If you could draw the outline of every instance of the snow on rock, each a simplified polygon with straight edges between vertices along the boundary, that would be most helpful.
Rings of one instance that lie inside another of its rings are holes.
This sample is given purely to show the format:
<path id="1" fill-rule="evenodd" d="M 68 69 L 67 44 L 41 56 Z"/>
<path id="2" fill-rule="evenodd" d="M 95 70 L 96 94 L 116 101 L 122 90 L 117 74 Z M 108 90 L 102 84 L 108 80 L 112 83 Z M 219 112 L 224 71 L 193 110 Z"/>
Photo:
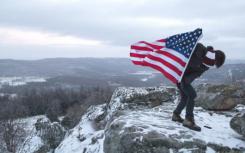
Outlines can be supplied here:
<path id="1" fill-rule="evenodd" d="M 242 111 L 241 113 L 236 115 L 236 116 L 231 119 L 230 124 L 231 128 L 237 132 L 238 133 L 244 136 L 245 138 L 245 109 L 243 113 Z"/>
<path id="2" fill-rule="evenodd" d="M 112 96 L 107 112 L 107 120 L 109 120 L 114 114 L 117 110 L 125 109 L 123 108 L 125 107 L 134 105 L 139 106 L 148 106 L 152 104 L 153 102 L 157 102 L 159 105 L 162 102 L 171 100 L 174 101 L 173 97 L 176 98 L 172 95 L 175 95 L 176 93 L 174 88 L 170 87 L 167 87 L 161 86 L 159 87 L 150 87 L 142 88 L 126 87 L 120 87 L 116 89 Z"/>
<path id="3" fill-rule="evenodd" d="M 66 137 L 56 149 L 55 153 L 113 153 L 131 153 L 138 152 L 142 153 L 177 152 L 205 152 L 209 153 L 216 152 L 230 152 L 234 151 L 241 152 L 245 152 L 245 142 L 243 137 L 230 128 L 229 123 L 232 117 L 238 112 L 245 109 L 245 105 L 240 105 L 235 108 L 235 111 L 219 112 L 205 110 L 199 107 L 195 108 L 195 120 L 202 128 L 201 132 L 192 131 L 184 127 L 179 123 L 171 121 L 171 116 L 178 100 L 177 92 L 175 88 L 167 87 L 152 87 L 144 88 L 120 87 L 115 90 L 112 96 L 110 103 L 96 106 L 91 106 L 86 113 L 81 119 L 80 123 L 73 129 L 67 133 Z"/>
<path id="4" fill-rule="evenodd" d="M 210 150 L 221 151 L 225 150 L 229 152 L 233 149 L 238 150 L 241 152 L 245 151 L 245 145 L 244 138 L 231 129 L 229 125 L 230 120 L 235 114 L 235 112 L 221 112 L 217 113 L 213 111 L 207 111 L 201 108 L 196 108 L 195 113 L 196 121 L 202 128 L 202 132 L 196 132 L 188 129 L 177 123 L 171 121 L 171 115 L 177 104 L 166 100 L 168 99 L 176 102 L 176 101 L 167 96 L 163 100 L 161 105 L 154 107 L 141 107 L 141 103 L 147 104 L 151 93 L 161 92 L 159 93 L 167 95 L 171 88 L 165 87 L 161 88 L 120 88 L 114 92 L 108 108 L 107 121 L 105 132 L 104 151 L 108 153 L 125 152 L 129 153 L 138 152 L 157 152 L 160 150 L 164 150 L 168 152 L 172 151 L 176 152 L 183 151 L 180 149 L 187 149 L 191 150 L 193 149 L 200 152 Z M 174 90 L 172 93 L 173 98 L 176 98 Z M 142 101 L 138 102 L 139 98 Z M 243 105 L 243 109 L 245 109 Z"/>
<path id="5" fill-rule="evenodd" d="M 36 124 L 37 120 L 43 119 L 44 120 L 48 120 L 48 118 L 46 116 L 42 115 L 39 116 L 29 117 L 28 118 L 20 119 L 20 122 L 24 123 L 25 127 L 26 136 L 25 141 L 21 144 L 19 146 L 18 153 L 24 153 L 28 152 L 29 153 L 33 153 L 42 147 L 45 144 L 41 141 L 43 140 L 38 136 L 35 126 L 35 122 Z"/>
<path id="6" fill-rule="evenodd" d="M 19 122 L 23 124 L 24 129 L 25 133 L 25 137 L 23 143 L 19 144 L 18 146 L 17 153 L 30 153 L 43 152 L 47 152 L 52 151 L 55 146 L 60 143 L 64 136 L 65 132 L 62 126 L 57 122 L 55 122 L 51 123 L 49 119 L 44 115 L 39 115 L 41 116 L 37 116 L 20 119 L 16 120 L 16 122 Z"/>
<path id="7" fill-rule="evenodd" d="M 205 152 L 209 153 L 216 152 L 235 152 L 240 153 L 245 152 L 245 138 L 230 128 L 230 121 L 237 113 L 245 110 L 245 105 L 238 105 L 233 111 L 208 111 L 200 107 L 196 107 L 194 112 L 196 123 L 202 127 L 202 132 L 196 132 L 182 126 L 182 124 L 171 121 L 172 113 L 178 102 L 178 93 L 176 89 L 171 87 L 148 87 L 146 88 L 120 87 L 115 90 L 112 96 L 110 103 L 96 106 L 91 106 L 82 117 L 78 125 L 72 129 L 66 132 L 66 135 L 59 145 L 53 152 L 58 153 L 133 153 L 137 152 L 142 153 L 165 153 L 188 152 Z M 32 152 L 39 149 L 43 142 L 37 134 L 29 142 L 29 151 L 25 152 Z M 33 127 L 33 123 L 37 121 L 37 119 L 28 127 Z"/>
<path id="8" fill-rule="evenodd" d="M 33 136 L 29 136 L 23 144 L 24 145 L 20 147 L 22 147 L 19 152 L 20 153 L 24 153 L 28 152 L 29 153 L 33 153 L 39 150 L 44 144 L 41 139 L 41 138 L 35 135 Z"/>
<path id="9" fill-rule="evenodd" d="M 102 129 L 97 129 L 96 121 L 98 122 L 100 121 L 100 117 L 104 115 L 106 106 L 104 103 L 103 105 L 93 106 L 90 107 L 87 112 L 82 118 L 79 124 L 74 128 L 70 131 L 67 133 L 69 133 L 57 148 L 56 147 L 55 153 L 84 153 L 103 153 L 104 132 L 104 130 Z"/>
<path id="10" fill-rule="evenodd" d="M 235 114 L 236 113 L 229 113 L 223 112 L 223 114 L 218 114 L 210 111 L 210 112 L 200 110 L 195 112 L 195 114 L 197 122 L 201 127 L 208 126 L 212 127 L 212 129 L 204 128 L 202 128 L 202 132 L 192 132 L 193 138 L 198 138 L 203 140 L 208 143 L 212 143 L 224 146 L 228 146 L 230 148 L 244 148 L 245 150 L 245 142 L 242 137 L 242 136 L 238 134 L 234 131 L 232 129 L 230 126 L 230 121 Z"/>

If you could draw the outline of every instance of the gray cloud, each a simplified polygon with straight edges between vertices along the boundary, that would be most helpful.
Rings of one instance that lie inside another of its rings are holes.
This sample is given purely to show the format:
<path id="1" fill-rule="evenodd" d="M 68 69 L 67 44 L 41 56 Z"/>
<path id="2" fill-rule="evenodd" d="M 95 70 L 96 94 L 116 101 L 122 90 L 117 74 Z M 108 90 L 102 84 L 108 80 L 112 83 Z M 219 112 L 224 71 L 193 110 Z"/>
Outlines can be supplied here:
<path id="1" fill-rule="evenodd" d="M 150 41 L 176 33 L 192 30 L 198 27 L 203 27 L 204 33 L 203 42 L 220 48 L 227 51 L 228 57 L 235 58 L 245 58 L 245 54 L 241 55 L 243 51 L 242 43 L 245 39 L 245 32 L 243 29 L 245 22 L 243 19 L 245 18 L 245 1 L 237 0 L 232 2 L 227 0 L 221 1 L 214 1 L 210 0 L 202 1 L 188 0 L 184 1 L 178 0 L 165 0 L 167 1 L 157 0 L 153 1 L 147 0 L 137 0 L 133 1 L 127 0 L 123 1 L 103 0 L 80 1 L 74 0 L 31 0 L 25 1 L 9 0 L 0 2 L 0 26 L 7 26 L 42 31 L 55 32 L 60 34 L 77 36 L 83 38 L 99 40 L 116 49 L 116 47 L 123 47 L 127 48 L 132 43 L 139 40 L 146 40 Z M 15 49 L 2 45 L 0 48 L 14 51 Z M 38 46 L 27 46 L 30 53 L 33 48 L 38 48 Z M 127 56 L 128 49 L 119 55 Z M 106 52 L 107 48 L 103 48 L 102 52 Z M 234 55 L 234 49 L 239 55 Z M 61 55 L 66 55 L 64 50 Z M 48 46 L 46 49 L 51 50 Z M 169 24 L 170 20 L 173 24 Z M 233 43 L 231 46 L 229 42 Z M 85 56 L 90 54 L 84 54 Z"/>

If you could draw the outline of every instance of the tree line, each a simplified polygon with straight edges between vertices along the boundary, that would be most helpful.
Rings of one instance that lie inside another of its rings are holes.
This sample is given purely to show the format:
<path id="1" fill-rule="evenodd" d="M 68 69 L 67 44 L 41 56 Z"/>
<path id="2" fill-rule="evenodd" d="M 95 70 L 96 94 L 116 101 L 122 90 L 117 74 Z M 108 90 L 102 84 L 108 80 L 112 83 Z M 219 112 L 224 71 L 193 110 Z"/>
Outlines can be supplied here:
<path id="1" fill-rule="evenodd" d="M 92 87 L 88 87 L 82 86 L 78 89 L 56 87 L 48 88 L 44 87 L 27 86 L 19 88 L 22 90 L 16 90 L 16 86 L 14 91 L 18 94 L 14 96 L 8 95 L 0 95 L 0 135 L 1 143 L 5 143 L 6 149 L 10 152 L 16 152 L 17 146 L 21 141 L 22 143 L 25 133 L 24 126 L 21 122 L 17 122 L 19 118 L 22 118 L 39 115 L 46 115 L 52 122 L 56 121 L 61 123 L 64 127 L 68 129 L 72 128 L 80 121 L 81 117 L 86 111 L 89 106 L 98 104 L 107 103 L 109 102 L 112 94 L 113 89 L 109 87 L 102 86 Z M 7 91 L 12 91 L 10 86 Z M 63 119 L 59 119 L 60 116 Z M 3 92 L 3 89 L 0 90 Z M 1 150 L 1 144 L 0 147 Z"/>

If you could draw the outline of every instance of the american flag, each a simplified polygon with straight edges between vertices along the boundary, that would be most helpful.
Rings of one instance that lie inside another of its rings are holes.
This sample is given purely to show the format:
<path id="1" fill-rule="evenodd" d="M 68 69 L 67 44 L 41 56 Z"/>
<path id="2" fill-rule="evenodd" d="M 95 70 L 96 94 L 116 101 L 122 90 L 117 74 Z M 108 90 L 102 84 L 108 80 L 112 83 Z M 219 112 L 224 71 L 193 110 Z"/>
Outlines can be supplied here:
<path id="1" fill-rule="evenodd" d="M 132 45 L 131 46 L 130 57 L 133 63 L 137 65 L 147 66 L 159 71 L 170 80 L 174 83 L 180 82 L 182 78 L 188 63 L 196 45 L 198 41 L 202 35 L 202 29 L 199 28 L 193 31 L 175 35 L 168 37 L 165 39 L 161 39 L 151 43 L 144 41 L 140 41 Z"/>

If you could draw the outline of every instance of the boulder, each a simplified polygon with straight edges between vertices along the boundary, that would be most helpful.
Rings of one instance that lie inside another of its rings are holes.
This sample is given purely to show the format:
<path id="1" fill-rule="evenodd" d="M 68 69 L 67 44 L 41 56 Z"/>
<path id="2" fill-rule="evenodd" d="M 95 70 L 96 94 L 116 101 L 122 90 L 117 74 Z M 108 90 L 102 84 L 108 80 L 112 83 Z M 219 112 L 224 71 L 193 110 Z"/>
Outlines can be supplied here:
<path id="1" fill-rule="evenodd" d="M 118 88 L 114 93 L 110 102 L 108 105 L 106 120 L 106 126 L 104 130 L 104 142 L 103 147 L 105 153 L 152 153 L 185 152 L 204 153 L 211 150 L 217 151 L 221 150 L 222 151 L 227 149 L 227 152 L 232 153 L 234 152 L 241 153 L 245 151 L 245 145 L 240 145 L 243 147 L 234 149 L 234 145 L 230 145 L 230 141 L 238 141 L 242 143 L 238 138 L 231 138 L 230 135 L 229 122 L 231 117 L 226 114 L 212 114 L 200 108 L 198 108 L 195 112 L 196 119 L 199 125 L 203 128 L 204 132 L 198 133 L 183 127 L 182 125 L 171 121 L 171 115 L 176 106 L 177 98 L 176 89 L 162 88 L 152 88 L 152 91 L 147 88 Z M 161 105 L 153 106 L 151 105 L 152 101 L 161 101 Z M 151 95 L 155 95 L 159 98 L 151 98 Z M 204 128 L 208 126 L 212 128 L 208 130 Z M 212 124 L 218 121 L 220 122 L 214 125 Z M 213 138 L 209 136 L 213 134 Z M 209 146 L 208 144 L 214 144 Z"/>
<path id="2" fill-rule="evenodd" d="M 65 130 L 58 122 L 54 122 L 52 123 L 47 119 L 38 119 L 36 123 L 35 122 L 35 127 L 38 135 L 42 140 L 45 146 L 41 148 L 43 149 L 45 148 L 47 150 L 46 148 L 55 149 L 60 143 L 63 139 L 65 135 L 66 131 Z"/>
<path id="3" fill-rule="evenodd" d="M 232 131 L 229 122 L 236 112 L 236 111 L 219 113 L 213 112 L 213 113 L 201 108 L 195 108 L 194 112 L 196 123 L 202 127 L 202 132 L 192 131 L 181 124 L 172 121 L 171 118 L 172 113 L 176 106 L 178 99 L 176 88 L 168 87 L 137 88 L 129 87 L 120 87 L 115 90 L 112 96 L 110 103 L 102 105 L 91 106 L 82 117 L 78 125 L 72 129 L 67 133 L 65 138 L 55 150 L 55 153 L 82 153 L 155 153 L 181 153 L 190 152 L 194 153 L 217 152 L 238 153 L 243 153 L 245 150 L 245 144 L 241 135 Z M 236 110 L 239 111 L 245 108 L 242 104 L 240 108 Z"/>
<path id="4" fill-rule="evenodd" d="M 237 106 L 237 104 L 243 104 L 244 96 L 244 89 L 240 87 L 237 85 L 202 85 L 197 88 L 198 95 L 196 99 L 196 105 L 208 110 L 215 110 L 217 111 L 230 110 Z"/>
<path id="5" fill-rule="evenodd" d="M 204 152 L 205 152 L 206 148 L 206 144 L 203 140 L 195 139 L 191 141 L 179 141 L 176 136 L 177 135 L 172 135 L 170 136 L 166 134 L 164 134 L 159 131 L 150 130 L 147 132 L 142 131 L 142 127 L 133 125 L 126 128 L 124 126 L 128 124 L 125 122 L 120 121 L 118 122 L 113 122 L 110 126 L 105 132 L 104 148 L 104 152 L 109 153 L 164 153 L 168 153 L 172 151 L 175 152 L 181 152 L 182 148 L 190 149 L 191 151 L 194 147 L 197 153 Z M 183 133 L 183 138 L 185 137 Z"/>
<path id="6" fill-rule="evenodd" d="M 100 104 L 102 105 L 90 106 L 87 110 L 87 111 L 82 117 L 79 123 L 72 129 L 68 131 L 65 138 L 54 151 L 56 153 L 102 153 L 103 151 L 104 131 L 104 126 L 105 124 L 104 119 L 106 115 L 106 110 L 107 104 Z"/>
<path id="7" fill-rule="evenodd" d="M 231 128 L 237 132 L 238 133 L 244 136 L 245 138 L 245 113 L 241 114 L 239 114 L 232 118 L 230 122 L 230 124 Z"/>
<path id="8" fill-rule="evenodd" d="M 162 103 L 169 102 L 173 102 L 175 98 L 176 100 L 176 95 L 177 91 L 176 88 L 170 87 L 165 87 L 162 86 L 158 87 L 151 87 L 141 88 L 127 87 L 129 88 L 124 87 L 120 87 L 115 90 L 113 94 L 110 102 L 108 105 L 106 118 L 108 119 L 110 118 L 114 118 L 117 113 L 120 113 L 120 110 L 131 109 L 137 109 L 152 108 L 161 105 Z"/>

